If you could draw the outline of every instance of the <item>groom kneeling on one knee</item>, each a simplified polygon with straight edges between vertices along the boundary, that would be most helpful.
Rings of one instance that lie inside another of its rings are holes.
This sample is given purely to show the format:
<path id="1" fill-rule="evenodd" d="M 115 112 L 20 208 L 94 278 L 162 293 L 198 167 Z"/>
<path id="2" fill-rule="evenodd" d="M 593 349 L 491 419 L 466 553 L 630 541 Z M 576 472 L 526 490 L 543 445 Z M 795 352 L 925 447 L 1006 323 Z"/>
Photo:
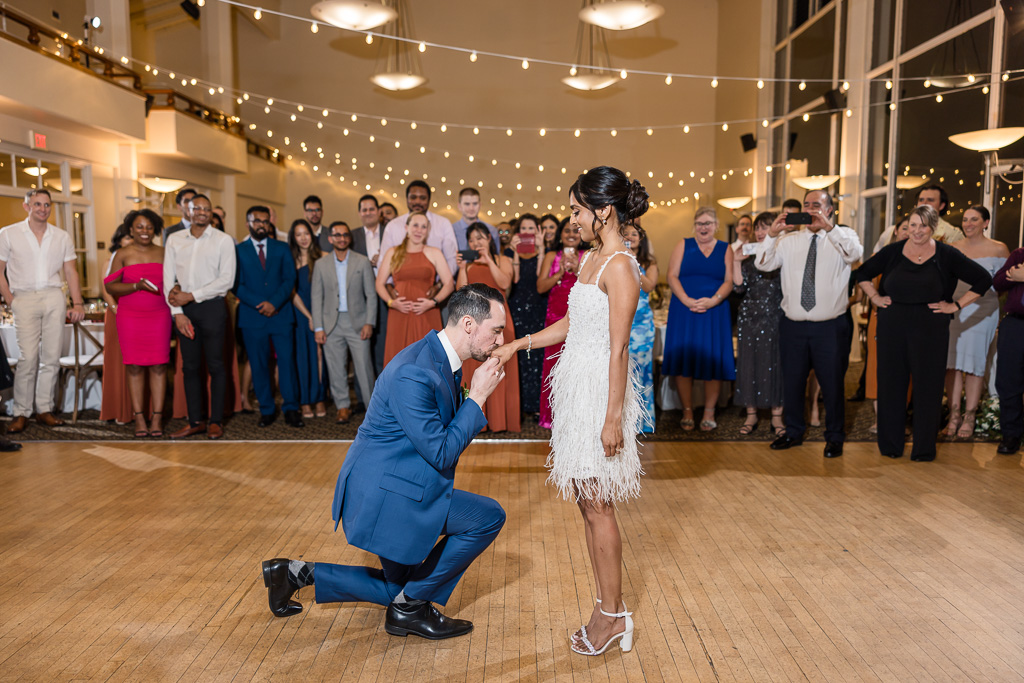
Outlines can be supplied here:
<path id="1" fill-rule="evenodd" d="M 371 602 L 386 606 L 385 630 L 393 635 L 442 639 L 470 633 L 472 622 L 445 617 L 432 603 L 445 605 L 466 568 L 493 542 L 505 522 L 505 512 L 495 500 L 453 488 L 455 469 L 462 452 L 487 423 L 481 407 L 505 375 L 499 360 L 489 354 L 502 343 L 505 319 L 504 301 L 500 291 L 482 284 L 471 284 L 456 291 L 450 298 L 448 325 L 440 332 L 433 331 L 395 356 L 378 378 L 363 422 L 347 453 L 338 478 L 332 508 L 335 530 L 340 520 L 349 544 L 380 556 L 380 568 L 305 562 L 280 558 L 262 562 L 271 611 L 279 618 L 299 613 L 303 606 L 290 598 L 303 586 L 315 585 L 315 602 Z M 474 373 L 465 399 L 461 387 L 462 363 L 470 357 L 483 363 Z"/>

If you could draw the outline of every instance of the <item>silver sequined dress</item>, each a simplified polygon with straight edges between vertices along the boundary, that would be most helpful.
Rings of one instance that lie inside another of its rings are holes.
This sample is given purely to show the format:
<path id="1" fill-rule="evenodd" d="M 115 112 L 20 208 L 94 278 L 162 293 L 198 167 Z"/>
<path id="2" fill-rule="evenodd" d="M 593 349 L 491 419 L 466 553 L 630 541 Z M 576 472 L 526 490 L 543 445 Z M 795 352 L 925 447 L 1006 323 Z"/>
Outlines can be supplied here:
<path id="1" fill-rule="evenodd" d="M 742 263 L 743 284 L 735 290 L 742 295 L 737 320 L 737 353 L 736 382 L 734 404 L 764 408 L 782 406 L 783 388 L 779 336 L 779 323 L 783 316 L 780 271 L 763 272 L 756 269 L 753 257 L 748 257 Z"/>

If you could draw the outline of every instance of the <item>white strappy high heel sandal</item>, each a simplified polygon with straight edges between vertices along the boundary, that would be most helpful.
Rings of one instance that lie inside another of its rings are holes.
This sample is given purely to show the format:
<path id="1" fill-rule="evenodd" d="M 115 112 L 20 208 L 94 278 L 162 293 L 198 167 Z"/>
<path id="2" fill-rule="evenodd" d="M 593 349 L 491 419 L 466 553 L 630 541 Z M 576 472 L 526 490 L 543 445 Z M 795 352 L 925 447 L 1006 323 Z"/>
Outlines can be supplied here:
<path id="1" fill-rule="evenodd" d="M 616 640 L 620 640 L 619 645 L 623 652 L 628 652 L 632 649 L 634 630 L 634 624 L 631 618 L 632 612 L 625 611 L 618 613 L 610 613 L 600 609 L 601 614 L 615 618 L 625 618 L 625 630 L 610 637 L 607 643 L 599 650 L 595 648 L 586 635 L 585 627 L 581 628 L 582 642 L 571 642 L 571 649 L 578 654 L 590 656 L 595 656 L 603 654 Z"/>
<path id="2" fill-rule="evenodd" d="M 586 639 L 587 637 L 587 633 L 586 626 L 584 623 L 571 637 L 571 641 L 574 643 L 580 642 L 579 638 Z M 602 604 L 602 600 L 595 597 L 595 601 L 598 605 Z"/>

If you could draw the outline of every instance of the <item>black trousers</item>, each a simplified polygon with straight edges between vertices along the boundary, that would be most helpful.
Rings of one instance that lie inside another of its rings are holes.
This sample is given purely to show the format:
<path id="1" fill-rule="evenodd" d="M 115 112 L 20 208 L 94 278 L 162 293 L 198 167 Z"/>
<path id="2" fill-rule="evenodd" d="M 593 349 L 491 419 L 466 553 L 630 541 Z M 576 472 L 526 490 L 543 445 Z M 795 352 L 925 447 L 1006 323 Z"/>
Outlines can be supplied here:
<path id="1" fill-rule="evenodd" d="M 997 359 L 995 383 L 1000 403 L 1000 415 L 1001 431 L 1004 438 L 1018 439 L 1024 436 L 1024 318 L 1009 314 L 1001 322 L 997 339 Z"/>
<path id="2" fill-rule="evenodd" d="M 825 437 L 827 441 L 841 442 L 845 441 L 845 407 L 844 380 L 848 362 L 851 335 L 849 319 L 845 315 L 826 321 L 794 321 L 784 317 L 780 323 L 780 340 L 783 377 L 783 403 L 787 437 L 802 438 L 806 429 L 804 405 L 809 372 L 813 369 L 820 385 L 825 405 Z"/>
<path id="3" fill-rule="evenodd" d="M 226 385 L 226 369 L 224 359 L 225 336 L 227 332 L 228 316 L 224 298 L 219 297 L 199 303 L 193 301 L 182 308 L 183 312 L 189 319 L 194 329 L 194 339 L 190 339 L 178 333 L 179 347 L 182 358 L 182 368 L 189 423 L 194 426 L 205 420 L 203 408 L 204 382 L 201 372 L 204 360 L 210 380 L 210 397 L 209 418 L 211 423 L 221 424 L 223 420 Z"/>
<path id="4" fill-rule="evenodd" d="M 906 399 L 912 377 L 913 381 L 913 455 L 935 454 L 937 436 L 940 426 L 951 315 L 933 313 L 926 304 L 894 304 L 878 310 L 877 354 L 878 406 L 878 448 L 883 455 L 903 454 L 907 410 Z"/>

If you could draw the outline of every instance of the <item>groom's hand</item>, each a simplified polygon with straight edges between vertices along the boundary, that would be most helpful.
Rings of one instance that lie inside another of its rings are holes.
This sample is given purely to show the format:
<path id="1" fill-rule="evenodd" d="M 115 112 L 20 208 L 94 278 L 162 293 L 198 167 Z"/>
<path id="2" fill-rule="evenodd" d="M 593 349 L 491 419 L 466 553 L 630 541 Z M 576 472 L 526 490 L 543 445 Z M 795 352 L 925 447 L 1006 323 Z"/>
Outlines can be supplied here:
<path id="1" fill-rule="evenodd" d="M 469 398 L 475 401 L 481 407 L 503 378 L 505 374 L 500 359 L 493 357 L 487 360 L 474 372 L 469 393 Z"/>

